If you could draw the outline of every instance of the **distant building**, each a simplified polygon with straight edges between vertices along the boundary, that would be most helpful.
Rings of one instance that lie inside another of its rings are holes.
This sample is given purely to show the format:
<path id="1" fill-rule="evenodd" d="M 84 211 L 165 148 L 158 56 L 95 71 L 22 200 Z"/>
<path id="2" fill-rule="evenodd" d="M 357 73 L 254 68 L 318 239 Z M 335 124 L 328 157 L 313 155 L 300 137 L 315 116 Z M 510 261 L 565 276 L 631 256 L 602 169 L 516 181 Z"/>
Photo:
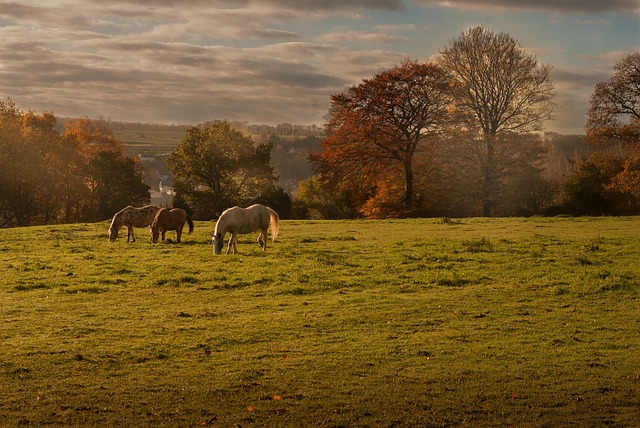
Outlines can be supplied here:
<path id="1" fill-rule="evenodd" d="M 161 180 L 158 187 L 158 190 L 150 190 L 151 198 L 151 204 L 162 207 L 173 208 L 173 200 L 175 193 L 173 187 L 164 186 Z"/>

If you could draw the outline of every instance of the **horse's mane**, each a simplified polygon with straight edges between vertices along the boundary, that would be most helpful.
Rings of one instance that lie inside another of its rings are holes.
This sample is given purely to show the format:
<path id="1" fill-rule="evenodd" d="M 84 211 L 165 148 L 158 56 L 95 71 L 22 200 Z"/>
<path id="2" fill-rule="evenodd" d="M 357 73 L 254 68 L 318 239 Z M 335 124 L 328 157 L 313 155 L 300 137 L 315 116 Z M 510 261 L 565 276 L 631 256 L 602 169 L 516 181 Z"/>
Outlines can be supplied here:
<path id="1" fill-rule="evenodd" d="M 151 224 L 151 226 L 154 230 L 157 226 L 157 224 L 160 218 L 168 213 L 168 210 L 165 208 L 161 208 L 156 214 Z"/>
<path id="2" fill-rule="evenodd" d="M 115 227 L 119 228 L 120 225 L 121 227 L 122 221 L 122 216 L 125 210 L 132 207 L 129 206 L 119 211 L 113 216 L 112 221 L 110 225 L 110 229 Z"/>

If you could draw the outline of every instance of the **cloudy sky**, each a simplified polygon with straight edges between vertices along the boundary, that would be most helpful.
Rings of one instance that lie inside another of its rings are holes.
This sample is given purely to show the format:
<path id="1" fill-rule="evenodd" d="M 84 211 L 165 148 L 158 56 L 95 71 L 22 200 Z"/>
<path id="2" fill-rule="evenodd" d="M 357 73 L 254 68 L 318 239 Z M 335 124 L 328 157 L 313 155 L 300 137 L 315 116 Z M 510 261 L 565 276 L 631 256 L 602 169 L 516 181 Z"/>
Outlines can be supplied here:
<path id="1" fill-rule="evenodd" d="M 611 77 L 613 64 L 627 54 L 640 50 L 640 0 L 635 0 L 259 0 L 0 0 L 0 98 L 11 98 L 21 110 L 51 111 L 60 116 L 100 117 L 129 121 L 194 124 L 215 118 L 270 124 L 283 122 L 322 125 L 329 106 L 329 96 L 407 58 L 427 61 L 466 29 L 478 25 L 510 34 L 541 62 L 553 66 L 553 77 L 558 94 L 555 121 L 545 124 L 548 130 L 564 133 L 582 133 L 593 84 Z"/>

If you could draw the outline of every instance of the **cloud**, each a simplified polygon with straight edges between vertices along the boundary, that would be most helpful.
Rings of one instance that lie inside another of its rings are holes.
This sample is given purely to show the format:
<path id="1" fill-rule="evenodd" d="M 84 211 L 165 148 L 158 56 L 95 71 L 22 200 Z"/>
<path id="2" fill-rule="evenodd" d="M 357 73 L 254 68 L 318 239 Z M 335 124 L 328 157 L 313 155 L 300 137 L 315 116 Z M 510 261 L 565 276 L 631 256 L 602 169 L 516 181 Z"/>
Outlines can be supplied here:
<path id="1" fill-rule="evenodd" d="M 461 9 L 490 10 L 508 10 L 541 11 L 567 13 L 578 13 L 595 14 L 607 12 L 625 13 L 627 12 L 640 13 L 640 5 L 637 0 L 616 0 L 598 1 L 570 0 L 520 0 L 516 1 L 510 0 L 449 0 L 445 1 L 439 0 L 418 0 L 418 2 L 424 5 L 431 5 Z"/>
<path id="2" fill-rule="evenodd" d="M 407 37 L 390 34 L 388 31 L 372 32 L 357 30 L 350 30 L 342 28 L 337 28 L 328 33 L 318 37 L 318 41 L 333 43 L 356 42 L 375 44 L 387 44 L 409 40 Z"/>
<path id="3" fill-rule="evenodd" d="M 114 119 L 159 122 L 200 122 L 214 118 L 272 123 L 320 123 L 329 106 L 329 96 L 407 58 L 426 57 L 437 52 L 437 47 L 428 47 L 457 34 L 465 25 L 435 32 L 439 25 L 431 13 L 419 18 L 412 12 L 423 9 L 416 4 L 465 9 L 543 10 L 588 13 L 637 10 L 637 0 L 601 2 L 535 0 L 453 0 L 446 2 L 431 0 L 183 0 L 109 0 L 0 0 L 0 97 L 11 96 L 19 107 L 49 110 L 64 116 L 110 116 Z M 571 56 L 579 65 L 598 63 L 599 67 L 560 67 L 553 70 L 561 97 L 558 108 L 575 108 L 586 103 L 594 83 L 608 77 L 621 52 L 598 52 L 585 49 L 580 56 Z M 559 44 L 537 50 L 542 54 L 550 51 L 556 57 L 570 57 L 563 50 L 566 45 Z M 600 17 L 579 15 L 582 21 L 607 25 Z"/>

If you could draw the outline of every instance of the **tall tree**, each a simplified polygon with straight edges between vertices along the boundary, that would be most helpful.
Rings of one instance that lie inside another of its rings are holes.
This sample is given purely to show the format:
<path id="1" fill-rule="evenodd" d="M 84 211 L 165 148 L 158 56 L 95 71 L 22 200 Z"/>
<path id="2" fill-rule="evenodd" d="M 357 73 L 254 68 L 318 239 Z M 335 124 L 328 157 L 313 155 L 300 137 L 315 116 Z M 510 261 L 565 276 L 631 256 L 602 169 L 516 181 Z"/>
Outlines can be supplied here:
<path id="1" fill-rule="evenodd" d="M 88 160 L 92 158 L 101 152 L 117 152 L 123 157 L 125 157 L 125 145 L 114 136 L 113 131 L 108 121 L 102 118 L 94 119 L 82 118 L 76 119 L 67 119 L 65 123 L 65 137 L 74 139 L 78 142 L 80 150 Z"/>
<path id="2" fill-rule="evenodd" d="M 405 209 L 413 209 L 415 200 L 414 156 L 417 150 L 431 138 L 436 138 L 443 128 L 452 102 L 449 90 L 450 81 L 445 71 L 435 64 L 407 60 L 400 65 L 380 72 L 359 84 L 331 96 L 331 105 L 326 126 L 329 135 L 322 144 L 323 151 L 313 158 L 323 175 L 357 187 L 360 194 L 360 204 L 363 205 L 376 194 L 377 190 L 391 182 L 385 176 L 400 173 L 404 188 L 398 199 Z"/>
<path id="3" fill-rule="evenodd" d="M 269 143 L 255 145 L 251 138 L 234 129 L 229 122 L 223 121 L 201 126 L 190 127 L 181 143 L 176 147 L 167 159 L 167 164 L 174 176 L 174 181 L 178 202 L 183 201 L 195 212 L 194 217 L 202 219 L 210 219 L 216 217 L 225 209 L 234 205 L 245 205 L 253 202 L 266 194 L 273 192 L 276 187 L 277 179 L 270 164 L 270 154 L 272 147 Z"/>
<path id="4" fill-rule="evenodd" d="M 59 197 L 58 186 L 65 171 L 56 168 L 61 158 L 60 148 L 64 146 L 63 140 L 56 128 L 56 118 L 50 113 L 36 114 L 32 112 L 22 112 L 9 100 L 0 101 L 0 226 L 42 224 L 52 221 L 57 212 Z"/>
<path id="5" fill-rule="evenodd" d="M 440 51 L 439 63 L 451 74 L 456 83 L 452 88 L 455 94 L 457 111 L 463 125 L 472 135 L 477 134 L 481 137 L 471 136 L 477 142 L 476 146 L 482 154 L 482 214 L 489 217 L 497 200 L 498 181 L 502 178 L 496 165 L 496 146 L 500 143 L 497 137 L 503 133 L 522 133 L 526 134 L 541 130 L 543 122 L 552 117 L 555 92 L 550 76 L 551 67 L 539 64 L 535 57 L 528 54 L 517 40 L 505 33 L 497 33 L 482 27 L 475 27 L 464 32 Z"/>
<path id="6" fill-rule="evenodd" d="M 614 66 L 614 74 L 609 80 L 596 84 L 592 97 L 586 125 L 587 137 L 588 142 L 595 144 L 621 143 L 623 147 L 623 168 L 611 181 L 611 188 L 633 196 L 636 200 L 640 199 L 640 52 L 635 52 L 626 56 Z"/>
<path id="7" fill-rule="evenodd" d="M 68 119 L 65 123 L 65 129 L 64 136 L 70 146 L 77 148 L 79 156 L 75 158 L 75 164 L 69 167 L 83 174 L 85 186 L 88 191 L 80 193 L 72 186 L 69 190 L 69 195 L 74 194 L 83 198 L 75 204 L 76 216 L 89 220 L 100 220 L 110 217 L 115 212 L 127 205 L 142 205 L 148 203 L 150 199 L 149 186 L 144 183 L 143 171 L 137 160 L 125 155 L 125 145 L 114 136 L 113 131 L 108 122 L 101 118 L 94 120 L 86 118 L 79 119 Z M 67 216 L 70 217 L 71 201 L 67 201 Z"/>
<path id="8" fill-rule="evenodd" d="M 114 213 L 129 205 L 139 206 L 148 204 L 150 199 L 149 186 L 144 183 L 142 172 L 137 167 L 136 161 L 129 157 L 122 157 L 119 152 L 107 151 L 102 151 L 96 153 L 90 161 L 88 166 L 88 181 L 91 194 L 90 204 L 87 214 L 91 219 L 100 220 L 112 217 Z"/>
<path id="9" fill-rule="evenodd" d="M 596 84 L 591 99 L 586 128 L 588 141 L 592 143 L 606 143 L 618 141 L 634 144 L 640 143 L 640 52 L 635 52 L 626 56 L 614 66 L 614 74 L 609 80 Z"/>
<path id="10" fill-rule="evenodd" d="M 566 207 L 572 215 L 609 215 L 632 214 L 637 213 L 637 202 L 629 195 L 619 191 L 610 185 L 613 179 L 620 173 L 623 167 L 623 160 L 618 156 L 601 153 L 594 153 L 587 158 L 579 161 L 565 182 L 563 187 Z"/>

